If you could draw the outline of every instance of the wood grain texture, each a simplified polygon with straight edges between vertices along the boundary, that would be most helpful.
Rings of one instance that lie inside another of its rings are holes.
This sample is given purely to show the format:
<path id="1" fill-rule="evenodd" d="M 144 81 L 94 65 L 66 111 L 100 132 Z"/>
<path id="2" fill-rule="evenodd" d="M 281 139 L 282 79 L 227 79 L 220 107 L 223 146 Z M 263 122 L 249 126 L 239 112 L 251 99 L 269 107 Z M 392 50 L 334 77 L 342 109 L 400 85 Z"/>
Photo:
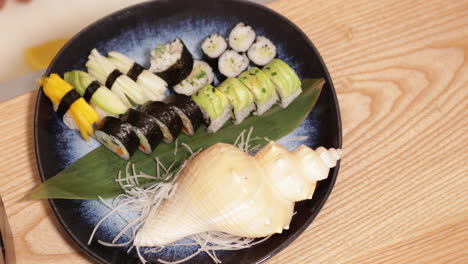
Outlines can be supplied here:
<path id="1" fill-rule="evenodd" d="M 468 1 L 406 1 L 276 0 L 270 7 L 292 20 L 308 35 L 322 55 L 329 69 L 337 91 L 342 114 L 345 156 L 334 191 L 316 220 L 297 240 L 267 263 L 285 263 L 292 264 L 317 263 L 468 263 L 468 179 L 467 175 L 468 125 L 467 111 L 468 85 Z M 18 263 L 90 263 L 89 259 L 79 252 L 55 220 L 47 201 L 26 201 L 22 198 L 40 183 L 34 154 L 33 121 L 35 92 L 0 103 L 0 126 L 1 160 L 0 193 L 3 197 L 14 235 Z"/>

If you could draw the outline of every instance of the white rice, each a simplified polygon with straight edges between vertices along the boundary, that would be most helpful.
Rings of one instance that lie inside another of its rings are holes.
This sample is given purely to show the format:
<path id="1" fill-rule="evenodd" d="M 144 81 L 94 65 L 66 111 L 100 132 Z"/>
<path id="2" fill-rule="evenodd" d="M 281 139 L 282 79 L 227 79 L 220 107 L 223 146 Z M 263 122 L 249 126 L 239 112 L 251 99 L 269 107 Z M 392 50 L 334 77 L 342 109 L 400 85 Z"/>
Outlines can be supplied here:
<path id="1" fill-rule="evenodd" d="M 231 110 L 232 110 L 231 106 L 227 106 L 224 110 L 223 114 L 222 114 L 215 120 L 211 120 L 210 124 L 207 129 L 208 132 L 210 133 L 214 133 L 220 129 L 231 117 Z"/>
<path id="2" fill-rule="evenodd" d="M 221 56 L 218 61 L 218 68 L 219 70 L 224 76 L 229 77 L 235 77 L 239 75 L 241 73 L 247 68 L 249 64 L 249 60 L 247 56 L 243 53 L 242 55 L 237 52 L 233 50 L 226 50 Z"/>
<path id="3" fill-rule="evenodd" d="M 208 57 L 213 59 L 217 58 L 227 49 L 228 45 L 224 37 L 217 33 L 214 33 L 208 37 L 204 40 L 201 46 L 202 52 L 208 56 Z"/>
<path id="4" fill-rule="evenodd" d="M 121 142 L 114 137 L 103 132 L 99 130 L 96 130 L 95 133 L 96 139 L 100 142 L 106 147 L 113 152 L 120 156 L 123 160 L 128 160 L 130 156 L 127 149 L 126 148 Z M 118 153 L 117 149 L 119 148 L 120 148 L 122 149 L 124 153 L 122 155 Z M 110 141 L 113 141 L 119 145 L 117 146 Z"/>
<path id="5" fill-rule="evenodd" d="M 267 38 L 262 36 L 258 36 L 255 43 L 250 47 L 247 53 L 250 60 L 254 63 L 260 66 L 263 66 L 269 63 L 276 55 L 276 48 L 274 44 L 268 39 Z"/>
<path id="6" fill-rule="evenodd" d="M 157 45 L 154 50 L 151 51 L 152 58 L 151 59 L 151 65 L 149 70 L 153 72 L 162 72 L 166 70 L 171 66 L 178 60 L 182 57 L 183 45 L 179 38 L 176 38 L 174 41 L 166 44 Z"/>
<path id="7" fill-rule="evenodd" d="M 286 98 L 281 98 L 280 106 L 283 108 L 285 108 L 296 98 L 301 94 L 302 90 L 300 89 L 288 97 Z"/>
<path id="8" fill-rule="evenodd" d="M 254 29 L 250 26 L 240 22 L 233 28 L 229 35 L 229 44 L 231 48 L 239 52 L 246 52 L 250 47 L 254 41 L 256 36 Z"/>
<path id="9" fill-rule="evenodd" d="M 250 113 L 254 110 L 255 110 L 255 105 L 253 102 L 252 104 L 248 106 L 243 109 L 238 111 L 234 111 L 234 124 L 240 124 L 245 118 L 249 116 Z"/>
<path id="10" fill-rule="evenodd" d="M 212 69 L 208 63 L 199 60 L 195 60 L 192 70 L 189 76 L 184 80 L 180 83 L 174 86 L 174 91 L 180 94 L 184 94 L 185 95 L 190 96 L 198 91 L 202 87 L 207 84 L 213 83 L 214 78 L 214 74 Z"/>
<path id="11" fill-rule="evenodd" d="M 271 99 L 261 104 L 257 104 L 257 109 L 254 113 L 254 115 L 259 116 L 266 112 L 268 110 L 277 102 L 279 98 L 276 92 L 275 92 Z"/>

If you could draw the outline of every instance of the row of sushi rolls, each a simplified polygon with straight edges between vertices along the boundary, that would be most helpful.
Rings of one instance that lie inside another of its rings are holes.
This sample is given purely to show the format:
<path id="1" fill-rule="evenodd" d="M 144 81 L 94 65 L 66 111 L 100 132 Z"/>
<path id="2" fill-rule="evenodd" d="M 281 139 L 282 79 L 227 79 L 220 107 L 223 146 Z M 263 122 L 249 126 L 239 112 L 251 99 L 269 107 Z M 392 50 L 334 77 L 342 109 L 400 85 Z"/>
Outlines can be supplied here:
<path id="1" fill-rule="evenodd" d="M 267 37 L 257 36 L 253 27 L 240 22 L 231 30 L 228 37 L 215 33 L 205 38 L 201 45 L 204 61 L 194 59 L 180 37 L 166 44 L 158 44 L 151 52 L 150 68 L 146 69 L 123 54 L 113 51 L 109 52 L 106 58 L 95 49 L 91 51 L 86 65 L 88 72 L 76 71 L 65 72 L 63 79 L 56 73 L 42 79 L 42 87 L 45 94 L 52 102 L 54 110 L 68 128 L 78 130 L 87 141 L 92 135 L 106 147 L 127 161 L 137 149 L 149 155 L 160 142 L 171 143 L 182 131 L 191 137 L 200 126 L 204 125 L 209 133 L 215 133 L 231 118 L 236 125 L 240 123 L 251 114 L 258 116 L 262 115 L 276 103 L 285 109 L 301 92 L 301 83 L 295 71 L 283 61 L 276 57 L 276 47 Z M 212 86 L 215 69 L 227 78 L 217 87 Z"/>

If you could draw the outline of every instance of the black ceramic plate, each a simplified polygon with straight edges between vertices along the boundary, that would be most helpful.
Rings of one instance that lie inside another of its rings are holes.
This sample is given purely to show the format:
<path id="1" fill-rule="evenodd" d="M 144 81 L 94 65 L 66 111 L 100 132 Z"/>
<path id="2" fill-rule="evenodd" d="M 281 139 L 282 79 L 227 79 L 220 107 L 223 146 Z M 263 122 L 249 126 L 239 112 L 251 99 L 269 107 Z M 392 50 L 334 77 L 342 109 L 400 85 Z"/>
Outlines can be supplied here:
<path id="1" fill-rule="evenodd" d="M 301 78 L 326 78 L 326 83 L 317 104 L 300 127 L 279 142 L 291 150 L 302 144 L 312 146 L 341 147 L 341 127 L 338 104 L 330 76 L 319 54 L 308 38 L 292 23 L 280 15 L 260 5 L 244 1 L 210 0 L 197 1 L 185 0 L 148 2 L 127 8 L 102 19 L 88 27 L 73 38 L 57 56 L 47 71 L 47 75 L 51 73 L 62 74 L 67 71 L 78 69 L 85 70 L 85 65 L 89 52 L 95 47 L 105 54 L 110 51 L 115 50 L 127 55 L 143 65 L 149 66 L 149 52 L 157 43 L 165 43 L 179 37 L 184 41 L 195 58 L 201 58 L 200 44 L 204 37 L 216 32 L 226 35 L 235 24 L 241 21 L 253 26 L 258 35 L 265 35 L 277 46 L 279 58 L 285 61 L 293 67 Z M 72 163 L 99 145 L 95 140 L 85 142 L 76 131 L 68 130 L 56 116 L 48 99 L 40 92 L 37 99 L 35 123 L 36 154 L 42 180 L 47 180 Z M 86 245 L 94 225 L 109 211 L 98 201 L 66 200 L 50 200 L 50 202 L 60 222 L 71 237 L 86 253 L 101 263 L 137 263 L 138 259 L 134 250 L 127 254 L 124 249 L 104 247 L 95 241 L 90 245 Z M 338 166 L 331 171 L 327 180 L 319 182 L 313 199 L 295 204 L 297 213 L 294 217 L 289 230 L 249 249 L 227 252 L 219 252 L 218 256 L 225 264 L 261 263 L 283 249 L 302 233 L 316 216 L 332 190 L 338 171 Z M 183 258 L 196 249 L 189 247 L 179 247 L 164 250 L 156 255 L 148 256 L 156 264 L 158 258 L 171 261 Z M 108 241 L 118 233 L 118 229 L 123 223 L 117 219 L 109 219 L 95 236 L 99 239 Z M 188 263 L 212 263 L 207 254 L 201 254 Z"/>

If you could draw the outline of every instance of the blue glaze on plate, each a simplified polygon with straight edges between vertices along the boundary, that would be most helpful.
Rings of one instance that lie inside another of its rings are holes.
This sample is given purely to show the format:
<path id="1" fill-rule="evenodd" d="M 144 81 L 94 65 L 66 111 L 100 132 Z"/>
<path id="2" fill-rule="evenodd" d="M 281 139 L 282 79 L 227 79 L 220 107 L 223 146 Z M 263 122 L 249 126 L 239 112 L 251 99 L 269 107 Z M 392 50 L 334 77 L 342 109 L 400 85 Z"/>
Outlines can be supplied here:
<path id="1" fill-rule="evenodd" d="M 185 0 L 173 0 L 171 1 L 153 1 L 130 7 L 104 18 L 80 32 L 61 51 L 48 69 L 47 74 L 54 73 L 60 74 L 72 70 L 86 70 L 85 64 L 91 49 L 96 48 L 104 55 L 113 50 L 123 53 L 144 66 L 149 67 L 150 52 L 156 45 L 171 41 L 176 37 L 181 37 L 196 60 L 202 58 L 200 44 L 207 35 L 217 32 L 227 37 L 231 28 L 241 21 L 253 26 L 258 34 L 266 36 L 276 45 L 279 58 L 287 62 L 298 74 L 300 78 L 313 78 L 324 77 L 327 82 L 316 105 L 303 124 L 288 136 L 278 141 L 292 151 L 302 143 L 314 148 L 320 145 L 331 147 L 341 147 L 341 126 L 338 106 L 331 79 L 317 51 L 303 33 L 287 19 L 260 5 L 244 1 L 212 0 L 193 1 Z M 110 210 L 99 201 L 65 200 L 55 199 L 50 202 L 60 222 L 68 233 L 79 246 L 98 263 L 137 263 L 138 259 L 134 250 L 127 254 L 125 248 L 111 248 L 100 245 L 95 240 L 110 241 L 118 234 L 126 223 L 116 215 L 112 215 L 101 227 L 91 245 L 86 245 L 94 225 Z M 35 122 L 36 154 L 42 180 L 49 179 L 99 145 L 96 140 L 84 141 L 78 132 L 67 129 L 52 110 L 51 102 L 40 92 L 37 99 Z M 297 213 L 291 222 L 290 229 L 250 249 L 218 253 L 222 261 L 229 264 L 261 263 L 288 245 L 312 222 L 332 190 L 338 170 L 338 166 L 331 171 L 328 179 L 318 183 L 313 199 L 297 203 L 295 209 Z M 195 247 L 167 247 L 160 252 L 147 255 L 154 264 L 158 258 L 175 261 L 182 258 L 195 251 Z M 212 263 L 211 259 L 205 254 L 201 254 L 187 263 Z M 126 217 L 131 218 L 136 217 L 136 213 L 127 213 Z"/>

